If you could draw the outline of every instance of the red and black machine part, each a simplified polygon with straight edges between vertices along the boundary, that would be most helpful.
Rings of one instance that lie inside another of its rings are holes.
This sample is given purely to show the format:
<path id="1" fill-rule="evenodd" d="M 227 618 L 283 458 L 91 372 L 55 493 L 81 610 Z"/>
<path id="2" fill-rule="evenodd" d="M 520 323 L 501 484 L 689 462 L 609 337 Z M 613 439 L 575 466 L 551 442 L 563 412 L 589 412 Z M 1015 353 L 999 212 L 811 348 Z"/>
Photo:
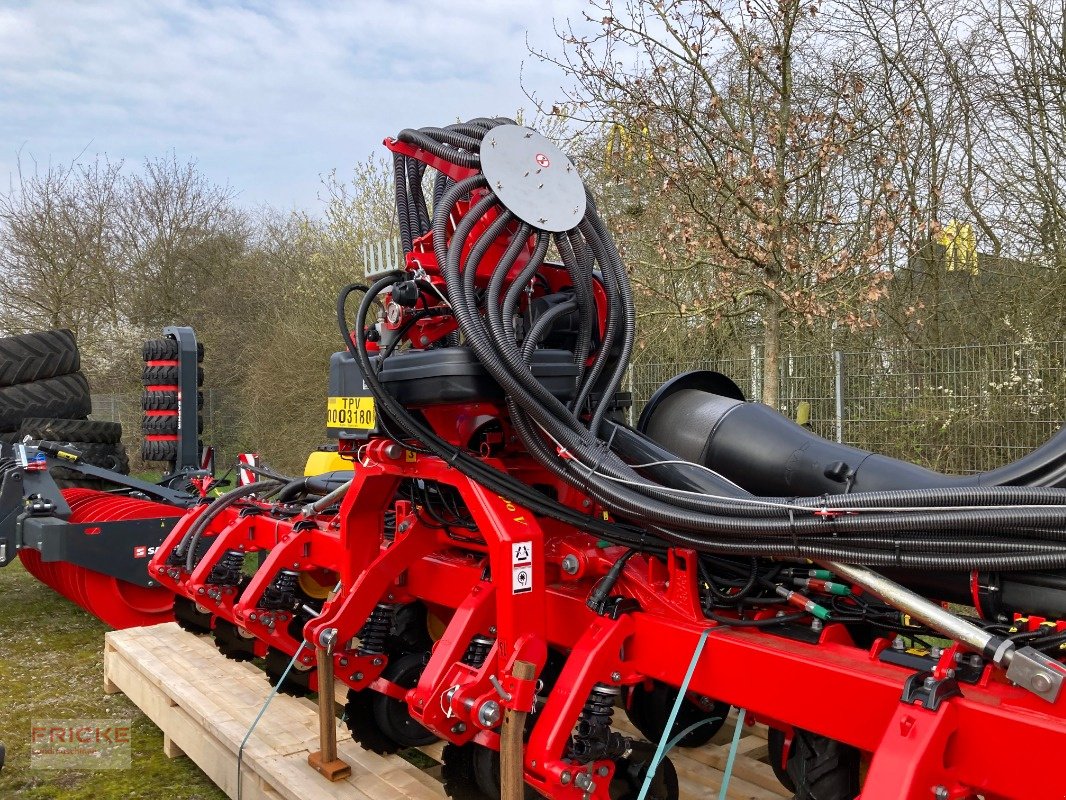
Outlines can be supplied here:
<path id="1" fill-rule="evenodd" d="M 259 481 L 189 505 L 154 554 L 146 578 L 175 594 L 174 615 L 185 628 L 210 635 L 232 659 L 264 658 L 268 674 L 290 693 L 315 691 L 315 647 L 330 645 L 336 676 L 349 687 L 346 722 L 361 745 L 382 753 L 443 739 L 445 788 L 455 797 L 498 797 L 499 723 L 507 708 L 529 711 L 523 760 L 529 792 L 555 798 L 677 798 L 679 785 L 666 748 L 707 742 L 733 706 L 770 726 L 771 762 L 782 781 L 804 799 L 1052 798 L 1066 794 L 1055 760 L 1066 746 L 1066 621 L 1066 433 L 1012 466 L 969 478 L 954 478 L 820 439 L 766 407 L 746 402 L 732 380 L 715 373 L 687 373 L 661 388 L 633 428 L 622 420 L 631 399 L 619 389 L 635 342 L 635 308 L 625 266 L 573 162 L 549 140 L 511 120 L 482 118 L 456 125 L 405 130 L 385 143 L 393 154 L 404 263 L 342 290 L 336 311 L 344 348 L 331 360 L 327 426 L 352 470 L 294 479 L 259 468 Z M 643 736 L 624 736 L 611 722 L 620 705 Z M 536 665 L 534 680 L 515 677 L 519 660 Z"/>

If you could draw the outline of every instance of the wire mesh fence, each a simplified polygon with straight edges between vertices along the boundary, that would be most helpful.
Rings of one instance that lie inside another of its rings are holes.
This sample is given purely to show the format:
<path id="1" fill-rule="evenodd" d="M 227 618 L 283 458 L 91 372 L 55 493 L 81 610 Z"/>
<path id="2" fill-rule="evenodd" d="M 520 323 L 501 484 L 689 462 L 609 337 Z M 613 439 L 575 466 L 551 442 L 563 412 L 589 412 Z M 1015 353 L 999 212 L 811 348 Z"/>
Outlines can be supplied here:
<path id="1" fill-rule="evenodd" d="M 1048 439 L 1061 426 L 1066 398 L 1066 341 L 1054 341 L 936 348 L 786 353 L 781 360 L 781 412 L 795 418 L 802 402 L 810 403 L 810 428 L 822 436 L 952 473 L 983 471 L 1017 459 Z M 753 346 L 748 358 L 662 363 L 637 363 L 629 369 L 628 388 L 634 393 L 636 415 L 662 382 L 687 369 L 712 369 L 731 377 L 750 399 L 761 396 L 762 350 Z"/>
<path id="2" fill-rule="evenodd" d="M 785 353 L 781 360 L 781 411 L 794 419 L 802 403 L 809 403 L 809 427 L 821 436 L 953 473 L 983 471 L 1017 459 L 1048 439 L 1060 426 L 1066 410 L 1066 341 L 1053 341 L 941 348 Z M 628 371 L 625 388 L 634 393 L 633 421 L 657 387 L 683 371 L 708 368 L 729 376 L 750 399 L 760 397 L 763 368 L 761 349 L 753 346 L 745 358 L 636 363 Z M 266 433 L 243 423 L 242 408 L 235 394 L 221 389 L 204 388 L 204 441 L 215 446 L 219 465 L 230 465 L 241 451 L 260 451 Z M 140 453 L 140 394 L 94 394 L 94 419 L 122 422 L 131 456 Z"/>

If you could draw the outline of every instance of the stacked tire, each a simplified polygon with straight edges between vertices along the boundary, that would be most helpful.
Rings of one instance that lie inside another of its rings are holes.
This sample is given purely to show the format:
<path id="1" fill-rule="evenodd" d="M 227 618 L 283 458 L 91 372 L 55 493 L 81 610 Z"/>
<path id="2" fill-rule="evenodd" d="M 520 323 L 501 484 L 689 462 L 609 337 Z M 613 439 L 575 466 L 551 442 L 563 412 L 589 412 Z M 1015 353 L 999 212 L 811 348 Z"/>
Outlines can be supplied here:
<path id="1" fill-rule="evenodd" d="M 74 336 L 70 330 L 54 330 L 0 338 L 0 441 L 11 443 L 26 438 L 67 443 L 80 452 L 85 462 L 124 474 L 130 473 L 128 457 L 121 443 L 121 424 L 87 420 L 92 408 L 88 382 L 80 369 L 80 358 Z M 103 482 L 87 478 L 77 471 L 55 466 L 51 475 L 64 487 L 78 486 L 96 488 Z"/>
<path id="2" fill-rule="evenodd" d="M 142 461 L 176 462 L 178 437 L 179 345 L 176 339 L 164 338 L 145 342 L 143 349 L 144 366 L 143 377 L 144 391 L 142 397 L 142 430 L 144 435 L 141 453 Z M 203 419 L 199 412 L 203 407 L 203 393 L 199 390 L 203 382 L 203 369 L 197 368 L 197 435 L 203 431 Z M 202 344 L 197 346 L 197 363 L 202 362 L 204 353 Z"/>

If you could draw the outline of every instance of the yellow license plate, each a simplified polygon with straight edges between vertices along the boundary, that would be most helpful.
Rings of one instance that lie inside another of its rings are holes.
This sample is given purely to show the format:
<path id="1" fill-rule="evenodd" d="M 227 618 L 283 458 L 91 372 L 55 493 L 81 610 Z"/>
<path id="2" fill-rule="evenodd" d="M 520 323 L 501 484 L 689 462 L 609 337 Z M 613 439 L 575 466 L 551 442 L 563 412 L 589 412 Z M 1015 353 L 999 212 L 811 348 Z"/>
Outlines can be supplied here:
<path id="1" fill-rule="evenodd" d="M 375 401 L 373 397 L 329 397 L 327 403 L 327 428 L 365 430 L 376 430 L 376 422 Z"/>

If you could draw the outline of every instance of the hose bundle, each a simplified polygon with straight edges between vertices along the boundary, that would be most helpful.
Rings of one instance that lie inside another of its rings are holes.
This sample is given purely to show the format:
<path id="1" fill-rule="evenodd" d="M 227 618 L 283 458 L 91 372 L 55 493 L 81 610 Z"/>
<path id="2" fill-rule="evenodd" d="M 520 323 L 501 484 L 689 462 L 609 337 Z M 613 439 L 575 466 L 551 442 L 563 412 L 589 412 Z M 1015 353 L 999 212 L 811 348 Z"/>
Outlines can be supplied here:
<path id="1" fill-rule="evenodd" d="M 608 416 L 633 349 L 636 318 L 632 292 L 624 264 L 586 188 L 584 214 L 571 229 L 550 231 L 510 209 L 480 168 L 486 135 L 513 121 L 480 118 L 461 125 L 403 131 L 396 137 L 472 174 L 455 180 L 438 172 L 431 209 L 421 188 L 426 165 L 414 157 L 396 153 L 397 208 L 404 250 L 411 253 L 413 241 L 431 231 L 433 251 L 462 340 L 505 393 L 510 420 L 526 449 L 550 472 L 598 501 L 626 524 L 606 524 L 560 504 L 438 437 L 424 422 L 409 413 L 381 386 L 366 351 L 366 318 L 376 297 L 407 278 L 401 271 L 384 276 L 366 290 L 355 321 L 354 344 L 348 336 L 341 303 L 342 334 L 386 416 L 410 437 L 478 482 L 529 508 L 628 546 L 657 547 L 674 544 L 724 556 L 769 556 L 936 570 L 1046 569 L 1066 566 L 1066 489 L 987 486 L 863 493 L 819 498 L 758 498 L 705 468 L 688 464 Z M 529 365 L 539 337 L 551 324 L 546 315 L 521 339 L 514 322 L 522 300 L 553 246 L 570 278 L 573 298 L 549 311 L 551 318 L 577 310 L 580 324 L 573 346 L 578 373 L 574 400 L 564 404 L 534 378 Z M 598 331 L 593 284 L 601 284 L 606 300 L 605 325 Z"/>

